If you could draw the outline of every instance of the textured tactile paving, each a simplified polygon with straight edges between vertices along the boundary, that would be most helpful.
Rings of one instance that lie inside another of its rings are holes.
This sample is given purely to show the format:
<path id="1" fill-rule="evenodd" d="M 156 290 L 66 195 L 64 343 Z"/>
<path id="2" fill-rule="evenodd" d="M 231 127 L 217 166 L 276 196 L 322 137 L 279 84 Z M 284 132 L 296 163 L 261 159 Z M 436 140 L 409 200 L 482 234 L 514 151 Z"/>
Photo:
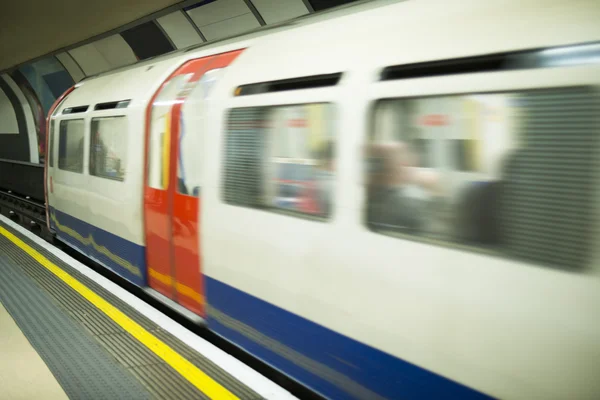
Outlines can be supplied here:
<path id="1" fill-rule="evenodd" d="M 101 311 L 5 237 L 0 234 L 0 252 L 13 268 L 20 269 L 22 275 L 29 277 L 38 292 L 44 293 L 73 325 L 77 325 L 80 331 L 95 342 L 95 345 L 121 369 L 126 371 L 150 393 L 150 398 L 171 399 L 201 399 L 207 397 L 144 345 L 139 342 Z M 155 324 L 132 307 L 115 296 L 30 239 L 23 236 L 7 225 L 0 223 L 6 229 L 80 282 L 103 298 L 199 368 L 205 373 L 240 399 L 262 399 L 259 395 L 230 375 L 224 370 Z M 0 281 L 4 270 L 0 269 Z M 93 400 L 98 397 L 86 397 Z M 118 400 L 122 397 L 111 397 Z M 137 397 L 125 397 L 133 399 Z"/>
<path id="2" fill-rule="evenodd" d="M 62 312 L 55 303 L 16 266 L 0 254 L 0 300 L 24 334 L 45 362 L 70 399 L 150 399 L 150 394 L 126 369 L 121 367 L 80 326 Z"/>

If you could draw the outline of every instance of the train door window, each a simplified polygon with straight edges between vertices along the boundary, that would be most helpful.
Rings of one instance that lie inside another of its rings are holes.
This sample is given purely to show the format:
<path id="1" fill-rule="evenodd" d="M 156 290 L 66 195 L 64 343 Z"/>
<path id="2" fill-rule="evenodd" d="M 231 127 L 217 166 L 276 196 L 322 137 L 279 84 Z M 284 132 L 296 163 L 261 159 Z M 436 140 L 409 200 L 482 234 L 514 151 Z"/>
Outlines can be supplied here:
<path id="1" fill-rule="evenodd" d="M 178 193 L 198 197 L 200 193 L 202 182 L 204 159 L 203 155 L 205 128 L 205 111 L 206 100 L 210 94 L 211 90 L 218 79 L 222 76 L 224 69 L 220 68 L 206 72 L 192 90 L 183 105 L 181 111 L 180 127 L 179 150 L 179 157 L 177 165 L 178 189 Z"/>
<path id="2" fill-rule="evenodd" d="M 167 82 L 153 102 L 151 118 L 148 160 L 148 186 L 155 189 L 166 189 L 168 186 L 171 132 L 171 109 L 175 102 L 178 94 L 183 89 L 191 74 L 177 75 Z"/>
<path id="3" fill-rule="evenodd" d="M 329 217 L 332 207 L 335 172 L 335 156 L 334 152 L 336 137 L 334 108 L 330 103 L 309 104 L 231 109 L 227 122 L 223 195 L 226 203 L 242 206 L 267 209 L 304 217 L 322 219 Z"/>
<path id="4" fill-rule="evenodd" d="M 50 123 L 50 132 L 47 134 L 49 135 L 48 140 L 49 144 L 48 153 L 48 163 L 49 167 L 53 167 L 54 165 L 54 140 L 55 134 L 54 136 L 55 121 L 53 118 Z"/>
<path id="5" fill-rule="evenodd" d="M 60 121 L 58 165 L 59 169 L 79 173 L 83 173 L 84 147 L 84 131 L 85 127 L 83 119 L 74 119 Z"/>
<path id="6" fill-rule="evenodd" d="M 128 149 L 127 120 L 126 116 L 117 116 L 113 117 L 107 117 L 93 118 L 91 124 L 90 156 L 89 165 L 90 175 L 121 181 L 125 179 Z"/>
<path id="7" fill-rule="evenodd" d="M 366 181 L 367 203 L 364 222 L 376 232 L 442 244 L 452 243 L 564 268 L 581 268 L 589 261 L 593 206 L 593 179 L 598 154 L 597 109 L 600 104 L 598 94 L 587 87 L 575 87 L 477 95 L 470 94 L 422 98 L 384 99 L 375 104 L 366 155 L 368 165 Z M 427 150 L 423 150 L 422 140 L 428 140 Z"/>

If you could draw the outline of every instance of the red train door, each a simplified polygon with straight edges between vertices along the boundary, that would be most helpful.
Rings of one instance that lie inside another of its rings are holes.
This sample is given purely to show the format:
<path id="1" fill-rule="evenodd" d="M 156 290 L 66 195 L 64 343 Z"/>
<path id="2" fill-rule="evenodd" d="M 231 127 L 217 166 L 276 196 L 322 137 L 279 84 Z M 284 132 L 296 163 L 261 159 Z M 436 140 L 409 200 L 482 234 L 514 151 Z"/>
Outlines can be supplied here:
<path id="1" fill-rule="evenodd" d="M 204 300 L 201 267 L 199 209 L 201 201 L 201 188 L 186 181 L 184 161 L 180 146 L 182 138 L 186 135 L 193 137 L 207 134 L 197 124 L 191 129 L 187 129 L 184 123 L 183 106 L 189 96 L 196 88 L 198 82 L 208 71 L 225 67 L 239 55 L 239 51 L 194 60 L 187 62 L 172 74 L 157 91 L 147 108 L 146 117 L 146 169 L 144 199 L 144 212 L 146 243 L 146 256 L 149 284 L 151 288 L 197 314 L 204 316 Z M 195 157 L 202 157 L 203 149 L 195 149 Z M 194 140 L 189 143 L 202 143 Z"/>

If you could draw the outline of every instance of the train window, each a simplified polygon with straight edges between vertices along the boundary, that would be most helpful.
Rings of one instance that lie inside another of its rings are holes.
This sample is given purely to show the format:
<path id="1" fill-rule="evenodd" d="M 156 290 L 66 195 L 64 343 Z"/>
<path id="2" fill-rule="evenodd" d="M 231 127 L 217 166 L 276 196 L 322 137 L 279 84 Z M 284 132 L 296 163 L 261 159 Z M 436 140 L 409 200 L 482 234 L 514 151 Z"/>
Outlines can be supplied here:
<path id="1" fill-rule="evenodd" d="M 268 209 L 293 215 L 319 219 L 328 218 L 332 209 L 335 172 L 335 110 L 331 104 L 312 104 L 243 108 L 231 110 L 227 122 L 223 195 L 226 203 L 248 207 Z"/>
<path id="2" fill-rule="evenodd" d="M 178 192 L 185 195 L 199 197 L 201 189 L 202 183 L 204 159 L 203 158 L 205 127 L 204 112 L 205 100 L 209 95 L 216 81 L 220 79 L 226 69 L 222 68 L 218 68 L 206 72 L 199 81 L 193 88 L 188 96 L 181 109 L 178 151 L 177 173 L 178 183 L 177 188 Z"/>
<path id="3" fill-rule="evenodd" d="M 74 119 L 72 120 L 65 120 L 61 121 L 59 126 L 60 130 L 59 135 L 59 156 L 58 165 L 59 169 L 79 173 L 83 173 L 84 143 L 84 119 Z"/>
<path id="4" fill-rule="evenodd" d="M 91 175 L 114 180 L 123 181 L 125 177 L 127 160 L 128 140 L 127 118 L 124 116 L 117 116 L 113 117 L 107 117 L 93 118 L 91 124 L 90 156 L 89 169 Z"/>
<path id="5" fill-rule="evenodd" d="M 189 74 L 175 76 L 165 84 L 154 101 L 152 107 L 150 135 L 149 141 L 148 164 L 148 186 L 155 189 L 164 189 L 168 188 L 169 174 L 170 146 L 171 134 L 171 115 L 172 107 L 176 102 L 177 96 L 185 86 L 191 75 Z"/>
<path id="6" fill-rule="evenodd" d="M 585 267 L 591 255 L 592 220 L 594 199 L 593 180 L 598 153 L 598 94 L 587 87 L 529 90 L 525 92 L 379 100 L 374 107 L 365 158 L 369 166 L 366 179 L 367 204 L 364 221 L 372 231 L 407 238 L 418 238 L 438 244 L 453 243 L 560 268 L 575 269 Z"/>
<path id="7" fill-rule="evenodd" d="M 48 140 L 49 144 L 48 153 L 48 163 L 49 167 L 53 167 L 54 165 L 54 134 L 55 120 L 52 119 L 50 123 L 50 132 L 47 134 L 49 135 Z"/>

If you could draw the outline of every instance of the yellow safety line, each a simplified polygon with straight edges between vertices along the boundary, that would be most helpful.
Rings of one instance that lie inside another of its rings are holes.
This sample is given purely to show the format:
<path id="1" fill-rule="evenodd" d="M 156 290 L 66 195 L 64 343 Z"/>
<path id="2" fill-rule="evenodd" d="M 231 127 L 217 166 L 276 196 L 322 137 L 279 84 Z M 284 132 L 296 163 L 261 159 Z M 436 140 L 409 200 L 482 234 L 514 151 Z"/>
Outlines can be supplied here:
<path id="1" fill-rule="evenodd" d="M 51 272 L 89 301 L 162 359 L 197 388 L 212 399 L 238 399 L 235 395 L 222 386 L 155 336 L 131 319 L 118 309 L 43 256 L 16 236 L 0 226 L 0 233 L 7 238 Z"/>
<path id="2" fill-rule="evenodd" d="M 174 282 L 177 292 L 180 294 L 190 298 L 195 301 L 201 305 L 205 304 L 204 303 L 204 297 L 200 293 L 189 287 L 174 280 L 171 276 L 159 273 L 159 272 L 152 268 L 148 268 L 148 275 L 153 278 L 159 281 L 167 286 L 173 286 Z"/>

